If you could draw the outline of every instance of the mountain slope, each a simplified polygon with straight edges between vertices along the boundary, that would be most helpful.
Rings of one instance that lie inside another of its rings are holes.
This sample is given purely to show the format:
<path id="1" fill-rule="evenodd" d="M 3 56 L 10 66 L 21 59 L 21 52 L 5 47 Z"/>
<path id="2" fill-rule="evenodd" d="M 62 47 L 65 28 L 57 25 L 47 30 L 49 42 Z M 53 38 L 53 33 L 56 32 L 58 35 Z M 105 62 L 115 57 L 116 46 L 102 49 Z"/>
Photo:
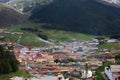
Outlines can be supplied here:
<path id="1" fill-rule="evenodd" d="M 10 0 L 0 0 L 0 2 L 8 2 Z"/>
<path id="2" fill-rule="evenodd" d="M 21 23 L 26 21 L 26 15 L 20 13 L 13 9 L 8 6 L 4 5 L 5 4 L 0 3 L 0 25 L 14 24 L 16 24 Z"/>
<path id="3" fill-rule="evenodd" d="M 40 22 L 56 24 L 58 24 L 61 26 L 47 26 L 47 28 L 57 29 L 68 30 L 78 32 L 86 33 L 96 35 L 103 35 L 118 34 L 120 33 L 119 28 L 120 30 L 120 9 L 115 7 L 105 5 L 101 3 L 97 2 L 95 1 L 97 0 L 54 0 L 52 3 L 41 10 L 42 9 L 37 9 L 33 10 L 33 15 L 31 15 L 30 20 Z"/>
<path id="4" fill-rule="evenodd" d="M 49 2 L 50 4 L 52 0 L 10 0 L 10 1 L 5 4 L 7 4 L 22 12 L 29 12 L 35 8 L 33 7 L 36 7 L 38 5 L 44 6 L 49 4 Z"/>
<path id="5" fill-rule="evenodd" d="M 107 3 L 120 6 L 120 0 L 100 0 L 106 2 L 107 2 Z"/>
<path id="6" fill-rule="evenodd" d="M 106 5 L 115 7 L 120 8 L 120 0 L 95 0 L 102 3 Z"/>

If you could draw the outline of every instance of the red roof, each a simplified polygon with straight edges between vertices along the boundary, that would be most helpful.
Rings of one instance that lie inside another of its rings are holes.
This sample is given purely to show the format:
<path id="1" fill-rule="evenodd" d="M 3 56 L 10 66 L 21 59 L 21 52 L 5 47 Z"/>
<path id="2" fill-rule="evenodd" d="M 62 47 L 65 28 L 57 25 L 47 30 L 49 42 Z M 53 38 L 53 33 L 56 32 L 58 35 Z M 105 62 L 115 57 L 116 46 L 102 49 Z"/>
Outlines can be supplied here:
<path id="1" fill-rule="evenodd" d="M 42 52 L 42 54 L 47 54 L 47 52 Z"/>
<path id="2" fill-rule="evenodd" d="M 25 67 L 21 66 L 19 66 L 20 71 L 21 70 L 25 70 Z"/>
<path id="3" fill-rule="evenodd" d="M 33 59 L 46 59 L 44 57 L 40 56 L 35 58 Z"/>
<path id="4" fill-rule="evenodd" d="M 68 54 L 68 56 L 78 56 L 75 54 Z"/>
<path id="5" fill-rule="evenodd" d="M 91 58 L 91 60 L 99 60 L 96 58 Z"/>
<path id="6" fill-rule="evenodd" d="M 33 74 L 38 72 L 34 69 L 30 70 L 29 69 L 28 73 Z"/>
<path id="7" fill-rule="evenodd" d="M 26 47 L 25 47 L 23 48 L 21 49 L 23 50 L 30 50 Z"/>
<path id="8" fill-rule="evenodd" d="M 91 67 L 98 67 L 98 65 L 96 64 L 90 64 Z"/>
<path id="9" fill-rule="evenodd" d="M 54 66 L 43 66 L 40 68 L 45 69 L 56 69 L 58 67 Z"/>

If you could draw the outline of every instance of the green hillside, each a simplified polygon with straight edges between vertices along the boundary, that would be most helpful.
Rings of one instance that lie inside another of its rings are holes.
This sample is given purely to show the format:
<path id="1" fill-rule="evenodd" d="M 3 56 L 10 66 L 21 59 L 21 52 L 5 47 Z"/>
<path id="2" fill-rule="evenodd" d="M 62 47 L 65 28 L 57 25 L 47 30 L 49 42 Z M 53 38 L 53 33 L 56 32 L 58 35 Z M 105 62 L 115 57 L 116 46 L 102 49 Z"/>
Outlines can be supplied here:
<path id="1" fill-rule="evenodd" d="M 84 34 L 73 32 L 68 31 L 56 30 L 51 30 L 42 28 L 42 26 L 45 24 L 38 24 L 30 23 L 32 24 L 28 23 L 30 24 L 24 24 L 18 25 L 7 27 L 8 30 L 12 32 L 17 31 L 17 32 L 21 32 L 25 33 L 23 34 L 21 39 L 20 42 L 21 43 L 26 45 L 30 44 L 34 46 L 41 46 L 46 45 L 45 43 L 39 40 L 38 39 L 39 36 L 37 35 L 40 34 L 47 36 L 48 39 L 46 40 L 53 40 L 62 42 L 65 41 L 81 40 L 88 40 L 94 38 L 95 36 Z M 9 38 L 12 42 L 17 42 L 19 38 L 20 35 L 18 34 L 4 34 L 5 38 Z M 24 29 L 28 29 L 29 30 L 24 30 Z M 34 31 L 31 31 L 32 30 Z M 35 31 L 36 30 L 38 31 Z"/>

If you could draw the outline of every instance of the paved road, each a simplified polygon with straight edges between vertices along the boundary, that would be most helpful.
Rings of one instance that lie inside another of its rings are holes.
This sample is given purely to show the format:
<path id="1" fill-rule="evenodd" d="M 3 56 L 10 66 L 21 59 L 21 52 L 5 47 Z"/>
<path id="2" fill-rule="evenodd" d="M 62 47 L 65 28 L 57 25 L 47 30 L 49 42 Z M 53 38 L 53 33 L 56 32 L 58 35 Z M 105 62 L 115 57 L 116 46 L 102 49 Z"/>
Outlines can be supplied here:
<path id="1" fill-rule="evenodd" d="M 41 38 L 37 37 L 37 39 L 43 42 L 54 45 L 54 43 L 47 41 Z"/>
<path id="2" fill-rule="evenodd" d="M 101 73 L 104 78 L 104 80 L 109 80 L 105 74 L 106 73 L 102 72 Z"/>

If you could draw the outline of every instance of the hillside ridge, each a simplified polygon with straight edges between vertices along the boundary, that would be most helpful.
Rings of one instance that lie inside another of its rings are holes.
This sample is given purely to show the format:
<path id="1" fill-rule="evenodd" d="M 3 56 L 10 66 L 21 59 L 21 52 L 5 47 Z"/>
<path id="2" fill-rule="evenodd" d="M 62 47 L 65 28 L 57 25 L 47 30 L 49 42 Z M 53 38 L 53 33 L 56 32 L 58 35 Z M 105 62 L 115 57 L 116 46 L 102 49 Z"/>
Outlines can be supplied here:
<path id="1" fill-rule="evenodd" d="M 2 3 L 0 3 L 0 17 L 1 15 L 0 21 L 0 25 L 5 25 L 12 24 L 16 24 L 26 22 L 26 20 L 27 16 L 24 14 L 22 14 L 22 13 L 7 5 Z"/>

